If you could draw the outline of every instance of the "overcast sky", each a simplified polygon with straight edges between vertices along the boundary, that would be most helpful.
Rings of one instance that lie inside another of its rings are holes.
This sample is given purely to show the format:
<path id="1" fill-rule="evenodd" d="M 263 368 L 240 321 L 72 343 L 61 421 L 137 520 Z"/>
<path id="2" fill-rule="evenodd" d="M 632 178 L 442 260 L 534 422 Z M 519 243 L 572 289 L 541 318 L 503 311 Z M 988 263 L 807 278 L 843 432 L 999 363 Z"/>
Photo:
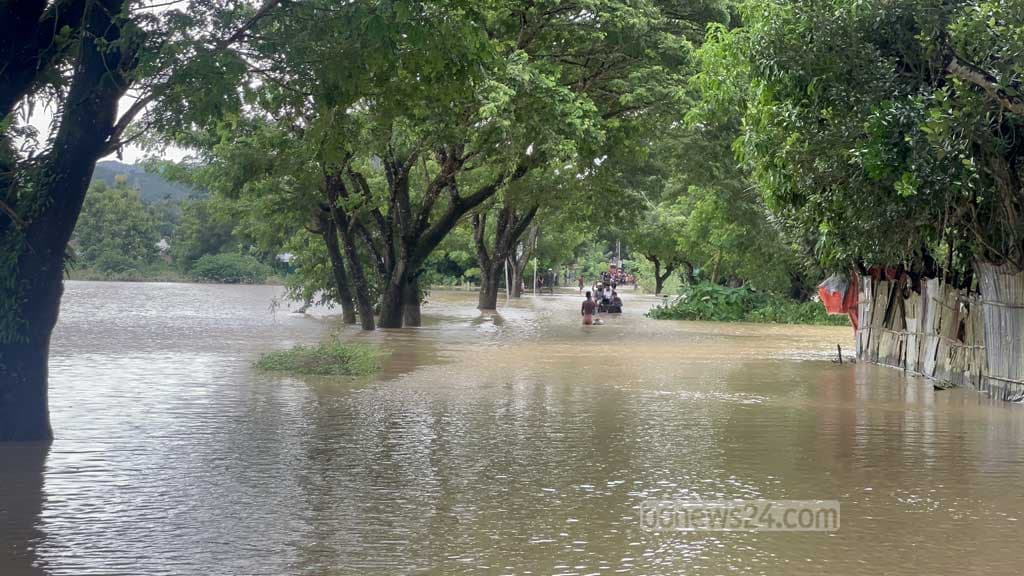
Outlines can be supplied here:
<path id="1" fill-rule="evenodd" d="M 179 161 L 188 155 L 187 151 L 174 147 L 170 147 L 164 151 L 155 151 L 147 152 L 136 146 L 130 145 L 123 149 L 121 162 L 132 164 L 148 156 L 155 156 L 165 159 Z M 54 110 L 52 106 L 36 108 L 30 119 L 30 123 L 39 131 L 39 143 L 45 143 L 49 135 Z M 129 97 L 123 97 L 119 103 L 119 108 L 123 110 L 132 104 L 133 99 Z M 116 153 L 100 159 L 103 160 L 118 160 Z"/>

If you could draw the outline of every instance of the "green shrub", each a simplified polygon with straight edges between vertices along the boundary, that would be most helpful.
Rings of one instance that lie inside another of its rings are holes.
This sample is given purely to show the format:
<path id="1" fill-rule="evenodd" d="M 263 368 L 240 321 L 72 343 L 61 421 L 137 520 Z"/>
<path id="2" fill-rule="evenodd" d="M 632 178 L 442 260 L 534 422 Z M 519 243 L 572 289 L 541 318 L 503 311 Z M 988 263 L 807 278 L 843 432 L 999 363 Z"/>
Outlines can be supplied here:
<path id="1" fill-rule="evenodd" d="M 656 319 L 697 320 L 739 322 L 833 325 L 848 325 L 847 316 L 829 315 L 820 302 L 799 302 L 780 295 L 757 291 L 749 287 L 731 288 L 708 283 L 702 283 L 683 287 L 680 295 L 672 302 L 652 308 L 647 315 Z"/>
<path id="2" fill-rule="evenodd" d="M 191 275 L 198 280 L 211 282 L 228 283 L 241 283 L 256 284 L 265 282 L 274 270 L 250 256 L 235 254 L 209 254 L 199 258 L 191 268 Z"/>
<path id="3" fill-rule="evenodd" d="M 379 369 L 379 355 L 375 348 L 364 344 L 346 343 L 334 340 L 313 346 L 297 346 L 290 349 L 265 353 L 256 361 L 255 366 L 261 370 L 310 375 L 361 375 L 371 373 Z"/>
<path id="4" fill-rule="evenodd" d="M 115 274 L 128 274 L 138 269 L 140 263 L 131 257 L 111 251 L 105 251 L 96 256 L 93 266 L 100 272 Z"/>

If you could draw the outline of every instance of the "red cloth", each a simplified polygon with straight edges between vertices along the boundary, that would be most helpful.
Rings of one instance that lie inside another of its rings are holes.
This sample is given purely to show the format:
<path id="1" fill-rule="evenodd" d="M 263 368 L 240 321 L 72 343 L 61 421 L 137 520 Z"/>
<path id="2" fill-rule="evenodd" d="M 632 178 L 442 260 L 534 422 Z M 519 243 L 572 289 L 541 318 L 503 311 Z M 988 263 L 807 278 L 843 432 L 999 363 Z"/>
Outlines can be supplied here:
<path id="1" fill-rule="evenodd" d="M 858 313 L 859 289 L 859 276 L 855 273 L 851 273 L 850 281 L 845 292 L 834 292 L 829 290 L 824 286 L 819 287 L 819 296 L 828 313 L 833 314 L 847 314 L 855 331 L 859 323 Z"/>

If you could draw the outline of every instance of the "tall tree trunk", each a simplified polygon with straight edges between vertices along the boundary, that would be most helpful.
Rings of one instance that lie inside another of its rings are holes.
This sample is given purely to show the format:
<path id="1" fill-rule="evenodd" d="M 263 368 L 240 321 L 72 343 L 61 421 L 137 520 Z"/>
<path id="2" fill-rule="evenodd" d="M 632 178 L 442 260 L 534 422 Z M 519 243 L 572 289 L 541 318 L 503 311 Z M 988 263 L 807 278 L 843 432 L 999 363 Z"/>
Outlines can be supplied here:
<path id="1" fill-rule="evenodd" d="M 651 261 L 654 266 L 654 273 L 656 284 L 655 294 L 659 295 L 662 293 L 665 281 L 670 277 L 676 266 L 674 263 L 667 263 L 662 273 L 662 269 L 660 259 L 651 255 L 645 255 Z"/>
<path id="2" fill-rule="evenodd" d="M 320 232 L 325 242 L 331 266 L 337 294 L 342 308 L 343 323 L 354 324 L 356 320 L 356 313 L 347 273 L 345 269 L 344 260 L 339 244 L 338 229 L 334 221 L 328 215 L 320 214 L 319 218 Z"/>
<path id="3" fill-rule="evenodd" d="M 344 191 L 344 183 L 340 172 L 325 176 L 324 186 L 328 199 L 327 210 L 330 222 L 328 226 L 335 236 L 340 236 L 348 265 L 348 269 L 355 295 L 355 302 L 358 309 L 361 327 L 365 330 L 375 330 L 373 307 L 369 294 L 369 286 L 364 273 L 362 260 L 356 246 L 354 225 L 346 213 L 337 207 L 339 197 L 346 195 Z"/>
<path id="4" fill-rule="evenodd" d="M 401 328 L 403 324 L 403 305 L 406 281 L 404 272 L 407 262 L 399 260 L 395 262 L 395 267 L 382 290 L 380 307 L 379 326 L 383 328 Z"/>
<path id="5" fill-rule="evenodd" d="M 512 254 L 510 258 L 511 262 L 511 275 L 513 280 L 513 284 L 511 292 L 512 297 L 517 298 L 522 298 L 525 274 L 525 269 L 533 253 L 533 249 L 536 244 L 537 237 L 539 236 L 539 226 L 535 224 L 530 226 L 526 237 L 521 243 L 523 249 L 521 254 Z"/>
<path id="6" fill-rule="evenodd" d="M 362 262 L 355 243 L 354 235 L 346 221 L 345 227 L 341 228 L 341 236 L 355 293 L 355 298 L 361 326 L 364 330 L 372 331 L 376 328 L 374 320 L 374 308 L 369 293 L 369 286 L 364 273 Z"/>
<path id="7" fill-rule="evenodd" d="M 478 294 L 478 310 L 496 310 L 497 304 L 498 281 L 495 263 L 499 257 L 498 253 L 490 254 L 486 245 L 486 223 L 488 214 L 486 211 L 473 215 L 472 222 L 474 230 L 474 241 L 478 265 L 481 277 L 481 284 Z M 495 245 L 499 244 L 506 215 L 503 210 L 499 215 L 497 227 L 495 234 Z"/>
<path id="8" fill-rule="evenodd" d="M 662 291 L 663 286 L 664 278 L 661 273 L 661 268 L 660 261 L 658 258 L 648 255 L 647 257 L 652 263 L 654 267 L 654 275 L 656 283 L 655 295 L 660 295 Z"/>
<path id="9" fill-rule="evenodd" d="M 513 298 L 521 298 L 523 291 L 523 274 L 527 259 L 523 258 L 523 264 L 519 264 L 515 258 L 512 258 L 510 264 L 511 288 L 510 293 Z"/>
<path id="10" fill-rule="evenodd" d="M 44 160 L 45 180 L 38 182 L 38 196 L 46 202 L 37 215 L 32 207 L 20 207 L 12 190 L 1 190 L 8 208 L 22 217 L 23 223 L 15 223 L 7 215 L 0 217 L 0 240 L 14 239 L 17 244 L 25 247 L 0 281 L 0 295 L 12 309 L 4 310 L 0 319 L 0 441 L 48 440 L 52 438 L 47 401 L 47 369 L 50 338 L 60 307 L 64 253 L 81 209 L 96 160 L 102 155 L 115 124 L 117 101 L 124 94 L 127 84 L 123 76 L 122 55 L 117 48 L 99 49 L 98 42 L 117 47 L 119 29 L 111 20 L 123 8 L 123 0 L 108 0 L 91 9 L 84 23 L 87 32 L 80 41 L 70 87 L 52 150 Z"/>
<path id="11" fill-rule="evenodd" d="M 697 284 L 697 281 L 694 270 L 694 267 L 692 263 L 687 261 L 683 263 L 684 267 L 684 272 L 686 281 L 690 286 Z"/>
<path id="12" fill-rule="evenodd" d="M 483 310 L 496 310 L 499 290 L 500 290 L 500 276 L 503 272 L 503 265 L 499 266 L 492 264 L 481 270 L 481 284 L 478 301 L 478 309 Z"/>
<path id="13" fill-rule="evenodd" d="M 402 307 L 403 311 L 403 322 L 406 327 L 416 327 L 421 326 L 421 305 L 418 279 L 412 278 L 406 282 L 404 286 Z"/>
<path id="14" fill-rule="evenodd" d="M 52 259 L 45 266 L 20 267 L 18 277 L 29 280 L 28 292 L 20 307 L 24 324 L 18 335 L 24 341 L 15 343 L 3 342 L 0 347 L 0 442 L 48 440 L 52 438 L 48 407 L 48 358 L 51 333 L 57 319 L 62 289 L 62 263 L 60 258 Z"/>
<path id="15" fill-rule="evenodd" d="M 489 252 L 486 245 L 486 212 L 474 215 L 473 219 L 475 244 L 478 263 L 481 271 L 481 284 L 478 303 L 478 308 L 482 310 L 492 310 L 496 309 L 501 280 L 506 262 L 513 259 L 515 248 L 518 244 L 520 238 L 530 225 L 537 213 L 538 206 L 533 206 L 522 212 L 518 211 L 512 206 L 506 204 L 498 212 L 494 235 L 493 248 Z"/>

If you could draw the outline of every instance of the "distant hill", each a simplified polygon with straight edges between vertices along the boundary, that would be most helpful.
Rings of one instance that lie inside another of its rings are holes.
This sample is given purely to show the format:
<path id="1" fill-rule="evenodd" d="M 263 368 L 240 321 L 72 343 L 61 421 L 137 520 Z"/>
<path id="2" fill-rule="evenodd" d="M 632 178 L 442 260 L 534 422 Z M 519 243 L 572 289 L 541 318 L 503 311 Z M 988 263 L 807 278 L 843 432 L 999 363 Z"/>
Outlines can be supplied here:
<path id="1" fill-rule="evenodd" d="M 167 198 L 179 201 L 192 196 L 205 196 L 204 192 L 198 191 L 186 185 L 169 181 L 156 174 L 148 173 L 140 166 L 127 164 L 115 161 L 102 161 L 97 163 L 93 175 L 93 180 L 102 180 L 112 186 L 117 175 L 126 175 L 129 186 L 139 189 L 141 198 L 144 202 L 151 203 Z"/>

